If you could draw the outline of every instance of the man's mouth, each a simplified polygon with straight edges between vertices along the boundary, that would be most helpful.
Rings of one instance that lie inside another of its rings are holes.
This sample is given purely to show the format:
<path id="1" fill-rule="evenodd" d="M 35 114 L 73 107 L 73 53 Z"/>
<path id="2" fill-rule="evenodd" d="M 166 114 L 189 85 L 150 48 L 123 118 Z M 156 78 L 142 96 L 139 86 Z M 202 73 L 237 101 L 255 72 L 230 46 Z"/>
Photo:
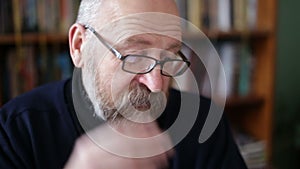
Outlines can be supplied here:
<path id="1" fill-rule="evenodd" d="M 151 108 L 151 104 L 149 99 L 151 91 L 145 86 L 146 85 L 140 84 L 135 83 L 134 86 L 132 86 L 129 97 L 130 104 L 136 109 L 139 111 L 145 111 L 150 109 Z"/>

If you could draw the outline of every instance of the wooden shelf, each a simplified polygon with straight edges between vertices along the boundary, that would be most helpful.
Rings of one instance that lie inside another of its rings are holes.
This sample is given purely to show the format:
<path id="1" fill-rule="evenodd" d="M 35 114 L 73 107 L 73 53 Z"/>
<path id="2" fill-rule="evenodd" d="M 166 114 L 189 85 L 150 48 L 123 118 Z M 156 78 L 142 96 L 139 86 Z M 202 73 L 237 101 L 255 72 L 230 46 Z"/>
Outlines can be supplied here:
<path id="1" fill-rule="evenodd" d="M 231 96 L 231 97 L 227 99 L 226 104 L 226 109 L 237 109 L 241 108 L 254 107 L 259 106 L 264 104 L 264 98 L 262 96 L 252 95 L 249 95 L 245 96 Z"/>
<path id="2" fill-rule="evenodd" d="M 18 43 L 30 44 L 31 43 L 39 43 L 43 42 L 50 43 L 55 43 L 57 42 L 62 43 L 66 43 L 68 42 L 68 38 L 67 34 L 57 33 L 23 33 L 25 34 L 21 34 L 21 36 L 18 36 L 14 34 L 6 34 L 0 35 L 0 45 L 10 45 Z"/>
<path id="3" fill-rule="evenodd" d="M 14 34 L 10 33 L 12 34 L 4 34 L 0 35 L 0 45 L 2 45 L 15 44 L 19 42 L 24 43 L 37 43 L 42 42 L 53 43 L 57 42 L 62 43 L 66 43 L 68 42 L 68 38 L 67 34 L 59 33 L 24 33 L 19 36 L 19 37 Z M 248 37 L 252 39 L 255 38 L 264 38 L 271 34 L 273 32 L 266 30 L 256 30 L 248 32 L 236 31 L 232 30 L 234 31 L 226 31 L 228 32 L 220 31 L 203 31 L 203 32 L 208 38 L 213 39 L 241 39 L 245 37 L 247 38 Z M 191 32 L 184 32 L 184 37 L 191 40 L 198 40 L 203 37 L 203 35 Z"/>
<path id="4" fill-rule="evenodd" d="M 247 38 L 254 39 L 265 38 L 272 34 L 272 31 L 265 29 L 267 30 L 261 30 L 243 31 L 238 31 L 234 30 L 230 31 L 213 31 L 203 30 L 204 35 L 210 39 L 225 39 L 223 40 L 230 39 L 228 40 L 236 39 L 240 39 Z M 203 34 L 196 33 L 190 32 L 185 32 L 184 34 L 184 38 L 191 40 L 198 40 L 202 38 L 203 38 Z"/>

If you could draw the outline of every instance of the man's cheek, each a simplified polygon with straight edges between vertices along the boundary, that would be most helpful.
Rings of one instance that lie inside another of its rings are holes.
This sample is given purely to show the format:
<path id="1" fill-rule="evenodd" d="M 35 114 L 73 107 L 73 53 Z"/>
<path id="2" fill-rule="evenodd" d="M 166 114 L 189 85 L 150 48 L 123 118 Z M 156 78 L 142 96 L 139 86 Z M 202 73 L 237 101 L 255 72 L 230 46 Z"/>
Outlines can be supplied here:
<path id="1" fill-rule="evenodd" d="M 118 72 L 113 75 L 111 81 L 110 88 L 111 94 L 112 92 L 113 99 L 118 99 L 121 95 L 122 97 L 122 93 L 130 91 L 132 80 L 134 76 L 131 74 L 124 72 Z"/>

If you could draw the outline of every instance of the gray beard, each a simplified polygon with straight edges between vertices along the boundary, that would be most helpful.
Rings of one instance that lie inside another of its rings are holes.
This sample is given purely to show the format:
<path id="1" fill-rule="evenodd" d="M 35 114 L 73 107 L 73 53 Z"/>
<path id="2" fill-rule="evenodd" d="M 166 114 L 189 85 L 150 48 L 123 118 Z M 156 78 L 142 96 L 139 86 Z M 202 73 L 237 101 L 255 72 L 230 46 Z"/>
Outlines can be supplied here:
<path id="1" fill-rule="evenodd" d="M 154 93 L 149 90 L 145 85 L 135 82 L 130 82 L 128 89 L 122 92 L 119 96 L 115 96 L 115 100 L 112 99 L 111 95 L 113 95 L 103 88 L 106 86 L 105 82 L 95 76 L 96 72 L 88 72 L 92 74 L 85 76 L 86 89 L 88 96 L 92 103 L 95 115 L 109 122 L 114 123 L 119 123 L 123 121 L 129 121 L 141 123 L 146 123 L 151 122 L 157 119 L 161 115 L 164 110 L 166 106 L 167 100 L 165 92 L 158 92 Z"/>
<path id="2" fill-rule="evenodd" d="M 144 123 L 151 122 L 155 120 L 161 115 L 165 108 L 167 100 L 165 92 L 158 92 L 154 93 L 149 90 L 145 85 L 137 82 L 131 82 L 128 88 L 119 95 L 113 99 L 112 94 L 107 88 L 109 81 L 100 79 L 97 75 L 102 74 L 96 70 L 98 69 L 92 69 L 97 65 L 93 65 L 97 62 L 90 61 L 89 69 L 86 73 L 84 77 L 84 81 L 87 93 L 92 103 L 94 111 L 94 114 L 110 122 L 117 123 L 128 120 L 135 122 Z"/>
<path id="3" fill-rule="evenodd" d="M 103 114 L 106 119 L 111 122 L 117 123 L 128 120 L 134 122 L 142 123 L 146 123 L 151 122 L 155 120 L 161 115 L 165 108 L 166 104 L 166 98 L 164 92 L 158 92 L 156 93 L 150 92 L 146 86 L 142 84 L 133 84 L 130 89 L 122 93 L 122 96 L 118 97 L 119 98 L 116 102 L 116 107 L 112 108 L 105 107 L 105 105 L 102 105 Z"/>

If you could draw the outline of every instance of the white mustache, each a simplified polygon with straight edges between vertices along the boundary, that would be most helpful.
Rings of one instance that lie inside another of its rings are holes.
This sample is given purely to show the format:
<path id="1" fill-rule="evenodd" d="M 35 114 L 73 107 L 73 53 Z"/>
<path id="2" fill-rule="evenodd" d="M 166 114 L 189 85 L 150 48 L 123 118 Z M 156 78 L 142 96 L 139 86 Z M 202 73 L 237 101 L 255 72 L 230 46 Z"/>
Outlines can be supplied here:
<path id="1" fill-rule="evenodd" d="M 116 104 L 116 108 L 112 111 L 105 112 L 105 114 L 109 120 L 113 121 L 125 119 L 135 122 L 142 123 L 148 123 L 153 121 L 157 119 L 161 114 L 164 110 L 166 105 L 167 100 L 165 94 L 162 92 L 150 92 L 146 86 L 138 84 L 131 88 L 130 91 L 124 92 L 124 93 L 121 97 L 120 101 Z"/>

